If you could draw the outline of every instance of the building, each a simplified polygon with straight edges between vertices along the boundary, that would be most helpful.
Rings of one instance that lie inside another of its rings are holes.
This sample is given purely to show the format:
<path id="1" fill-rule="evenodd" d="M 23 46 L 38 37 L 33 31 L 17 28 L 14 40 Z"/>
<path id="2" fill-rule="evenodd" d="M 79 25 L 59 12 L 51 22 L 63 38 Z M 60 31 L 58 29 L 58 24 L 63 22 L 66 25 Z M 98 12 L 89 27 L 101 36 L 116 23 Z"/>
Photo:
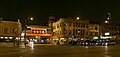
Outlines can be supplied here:
<path id="1" fill-rule="evenodd" d="M 120 26 L 113 22 L 112 23 L 111 15 L 112 14 L 108 13 L 108 17 L 107 18 L 100 26 L 100 38 L 103 39 L 115 39 L 120 38 L 119 36 L 120 34 Z"/>
<path id="2" fill-rule="evenodd" d="M 23 41 L 26 40 L 29 44 L 29 42 L 33 42 L 37 44 L 52 44 L 52 32 L 50 32 L 50 28 L 46 26 L 40 26 L 30 25 L 32 26 L 27 26 L 26 32 L 24 31 L 22 32 L 26 34 L 21 36 L 24 36 L 20 39 Z M 26 36 L 26 38 L 22 38 L 25 36 Z"/>
<path id="3" fill-rule="evenodd" d="M 53 22 L 56 22 L 57 20 L 54 14 L 51 13 L 48 18 L 49 18 L 48 25 L 50 28 L 52 32 L 53 30 Z"/>
<path id="4" fill-rule="evenodd" d="M 90 37 L 88 38 L 93 39 L 99 39 L 99 24 L 89 24 L 89 35 Z"/>
<path id="5" fill-rule="evenodd" d="M 53 23 L 53 32 L 55 33 L 54 37 L 55 36 L 54 40 L 64 41 L 62 42 L 72 39 L 87 39 L 85 38 L 89 37 L 89 30 L 88 25 L 89 27 L 89 21 L 87 20 L 82 20 L 78 18 L 77 19 L 71 18 L 60 18 L 58 21 Z"/>
<path id="6" fill-rule="evenodd" d="M 1 17 L 0 22 L 0 41 L 2 42 L 9 41 L 7 42 L 12 41 L 13 41 L 18 38 L 15 37 L 18 37 L 21 33 L 22 28 L 21 25 L 20 21 L 18 19 L 18 22 L 14 21 L 3 21 Z"/>
<path id="7" fill-rule="evenodd" d="M 120 32 L 120 26 L 119 26 L 115 24 L 109 24 L 111 23 L 107 24 L 109 23 L 100 25 L 100 38 L 103 39 L 112 39 L 119 38 Z"/>

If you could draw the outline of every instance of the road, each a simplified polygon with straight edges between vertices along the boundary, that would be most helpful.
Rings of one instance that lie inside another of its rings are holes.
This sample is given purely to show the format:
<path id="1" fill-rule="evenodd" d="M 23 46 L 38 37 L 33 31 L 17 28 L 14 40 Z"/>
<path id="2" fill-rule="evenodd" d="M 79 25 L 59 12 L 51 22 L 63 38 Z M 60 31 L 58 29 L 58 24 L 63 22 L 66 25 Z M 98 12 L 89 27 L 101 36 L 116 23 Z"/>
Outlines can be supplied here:
<path id="1" fill-rule="evenodd" d="M 0 57 L 119 57 L 120 55 L 120 45 L 114 46 L 47 46 L 43 45 L 45 46 L 34 46 L 33 48 L 29 47 L 24 47 L 26 48 L 22 47 L 24 48 L 9 47 L 9 48 L 7 47 L 3 47 L 5 48 L 1 47 L 0 48 Z"/>

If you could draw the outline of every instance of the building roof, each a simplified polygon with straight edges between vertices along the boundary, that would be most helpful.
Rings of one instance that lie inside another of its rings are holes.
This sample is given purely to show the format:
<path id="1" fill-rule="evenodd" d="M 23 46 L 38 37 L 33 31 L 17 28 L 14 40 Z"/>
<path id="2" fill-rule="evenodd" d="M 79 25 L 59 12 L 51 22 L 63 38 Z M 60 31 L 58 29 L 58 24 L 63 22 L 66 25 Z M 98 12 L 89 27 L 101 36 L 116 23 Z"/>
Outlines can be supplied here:
<path id="1" fill-rule="evenodd" d="M 49 28 L 51 27 L 45 26 L 41 26 L 35 25 L 26 26 L 29 28 Z"/>
<path id="2" fill-rule="evenodd" d="M 2 21 L 2 23 L 17 23 L 19 22 L 13 21 Z"/>

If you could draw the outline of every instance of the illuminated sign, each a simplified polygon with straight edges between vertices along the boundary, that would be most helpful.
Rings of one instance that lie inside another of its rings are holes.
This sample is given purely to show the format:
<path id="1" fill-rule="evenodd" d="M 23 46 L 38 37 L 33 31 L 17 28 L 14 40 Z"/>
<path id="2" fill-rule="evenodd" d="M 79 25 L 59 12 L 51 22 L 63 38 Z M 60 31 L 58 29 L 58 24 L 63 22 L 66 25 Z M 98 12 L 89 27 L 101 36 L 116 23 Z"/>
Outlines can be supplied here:
<path id="1" fill-rule="evenodd" d="M 104 34 L 106 35 L 110 35 L 110 33 L 108 32 L 106 33 Z"/>
<path id="2" fill-rule="evenodd" d="M 98 39 L 98 37 L 93 37 L 93 39 Z"/>

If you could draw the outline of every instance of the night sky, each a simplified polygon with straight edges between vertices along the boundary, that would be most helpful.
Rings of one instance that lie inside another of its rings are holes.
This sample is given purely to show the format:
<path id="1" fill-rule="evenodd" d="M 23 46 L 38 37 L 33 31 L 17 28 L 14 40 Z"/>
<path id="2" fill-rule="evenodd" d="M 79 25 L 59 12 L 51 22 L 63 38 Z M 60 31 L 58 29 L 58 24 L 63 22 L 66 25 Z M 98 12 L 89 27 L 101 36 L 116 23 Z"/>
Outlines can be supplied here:
<path id="1" fill-rule="evenodd" d="M 107 16 L 107 13 L 110 12 L 111 12 L 112 21 L 113 20 L 119 22 L 120 20 L 120 3 L 119 3 L 120 1 L 116 1 L 104 0 L 98 0 L 100 1 L 96 0 L 0 0 L 0 16 L 3 17 L 4 20 L 17 20 L 19 18 L 23 21 L 23 20 L 28 18 L 29 17 L 34 17 L 35 21 L 32 23 L 40 25 L 47 23 L 48 17 L 51 12 L 52 11 L 56 17 L 75 17 L 79 16 L 84 19 L 88 19 L 92 21 L 98 21 L 105 20 Z"/>

